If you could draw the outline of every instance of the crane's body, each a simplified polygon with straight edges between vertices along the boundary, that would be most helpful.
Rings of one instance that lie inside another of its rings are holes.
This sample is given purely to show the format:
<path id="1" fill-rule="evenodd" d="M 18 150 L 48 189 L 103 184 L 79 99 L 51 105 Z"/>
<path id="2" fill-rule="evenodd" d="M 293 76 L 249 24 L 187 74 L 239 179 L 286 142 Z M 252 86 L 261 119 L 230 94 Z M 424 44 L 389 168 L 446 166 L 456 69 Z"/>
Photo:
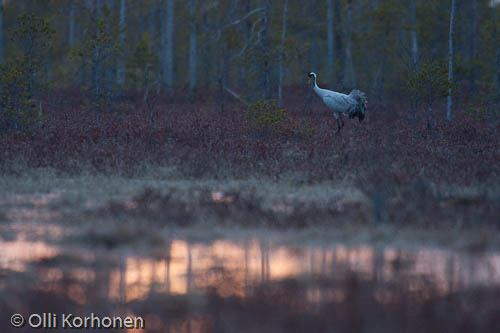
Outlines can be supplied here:
<path id="1" fill-rule="evenodd" d="M 322 100 L 327 107 L 332 110 L 334 116 L 337 120 L 338 126 L 338 132 L 344 125 L 342 114 L 348 115 L 350 119 L 357 117 L 360 122 L 364 119 L 367 106 L 367 100 L 364 93 L 358 90 L 353 90 L 349 95 L 325 89 L 319 88 L 317 84 L 316 74 L 312 72 L 308 75 L 314 78 L 314 83 L 313 90 Z"/>

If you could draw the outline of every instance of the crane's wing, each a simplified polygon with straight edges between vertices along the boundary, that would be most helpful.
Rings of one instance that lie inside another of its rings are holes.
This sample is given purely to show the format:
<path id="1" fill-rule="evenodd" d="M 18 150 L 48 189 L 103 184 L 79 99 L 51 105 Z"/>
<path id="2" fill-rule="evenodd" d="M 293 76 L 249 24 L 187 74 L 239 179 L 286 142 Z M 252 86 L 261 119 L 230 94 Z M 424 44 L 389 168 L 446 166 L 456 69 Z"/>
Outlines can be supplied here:
<path id="1" fill-rule="evenodd" d="M 348 113 L 355 105 L 355 101 L 347 95 L 339 93 L 333 92 L 323 96 L 323 101 L 326 106 L 335 112 Z"/>

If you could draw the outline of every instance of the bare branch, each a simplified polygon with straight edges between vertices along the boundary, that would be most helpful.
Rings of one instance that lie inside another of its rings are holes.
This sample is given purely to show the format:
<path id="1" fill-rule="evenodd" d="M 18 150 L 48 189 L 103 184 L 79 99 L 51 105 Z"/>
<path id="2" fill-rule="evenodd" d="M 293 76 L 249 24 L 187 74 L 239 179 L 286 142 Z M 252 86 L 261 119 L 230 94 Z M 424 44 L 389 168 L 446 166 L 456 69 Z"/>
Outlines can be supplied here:
<path id="1" fill-rule="evenodd" d="M 264 9 L 262 6 L 251 11 L 241 18 L 229 23 L 222 27 L 222 29 L 224 29 L 230 26 L 239 24 L 243 21 L 244 21 L 251 16 L 256 13 L 260 11 L 263 11 Z"/>
<path id="2" fill-rule="evenodd" d="M 226 87 L 224 89 L 236 99 L 242 103 L 243 105 L 247 106 L 250 104 L 238 94 L 232 90 Z"/>
<path id="3" fill-rule="evenodd" d="M 260 17 L 258 20 L 253 23 L 249 36 L 242 48 L 237 54 L 233 55 L 232 60 L 236 58 L 241 57 L 246 51 L 250 45 L 259 43 L 260 40 L 260 36 L 262 32 L 262 29 L 257 32 L 257 36 L 259 37 L 254 43 L 251 43 L 252 39 L 254 35 L 257 24 L 263 20 L 263 17 Z"/>

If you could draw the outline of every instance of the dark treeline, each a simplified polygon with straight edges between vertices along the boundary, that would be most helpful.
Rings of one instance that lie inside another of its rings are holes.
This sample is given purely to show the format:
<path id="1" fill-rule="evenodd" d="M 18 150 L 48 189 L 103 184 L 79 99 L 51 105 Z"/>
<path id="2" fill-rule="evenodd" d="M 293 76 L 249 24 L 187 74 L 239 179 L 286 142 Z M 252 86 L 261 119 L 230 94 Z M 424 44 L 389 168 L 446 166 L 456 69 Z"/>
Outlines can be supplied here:
<path id="1" fill-rule="evenodd" d="M 500 74 L 498 10 L 490 0 L 447 1 L 411 0 L 207 0 L 85 0 L 80 1 L 62 0 L 4 0 L 1 16 L 0 62 L 17 59 L 23 51 L 25 40 L 14 33 L 19 26 L 19 16 L 26 13 L 42 17 L 54 29 L 50 45 L 43 57 L 43 75 L 37 76 L 45 88 L 82 87 L 90 89 L 96 99 L 105 95 L 115 96 L 132 89 L 143 91 L 155 86 L 175 97 L 181 93 L 193 99 L 208 90 L 213 91 L 216 100 L 223 105 L 229 96 L 245 101 L 282 98 L 282 85 L 289 86 L 305 84 L 309 70 L 317 72 L 320 85 L 340 91 L 348 91 L 355 87 L 367 92 L 371 102 L 382 102 L 388 99 L 414 97 L 412 78 L 422 70 L 429 71 L 433 64 L 448 74 L 451 3 L 455 3 L 453 48 L 453 96 L 471 92 L 487 107 L 496 108 L 498 97 L 498 78 Z"/>
<path id="2" fill-rule="evenodd" d="M 2 1 L 2 63 L 0 67 L 0 172 L 17 175 L 38 168 L 51 168 L 72 174 L 93 171 L 131 176 L 224 179 L 265 179 L 303 184 L 333 182 L 358 188 L 367 198 L 364 205 L 344 212 L 364 212 L 359 222 L 413 222 L 416 226 L 440 220 L 476 228 L 479 222 L 497 227 L 500 163 L 499 118 L 500 39 L 499 8 L 485 0 L 345 0 L 206 0 L 171 0 L 47 1 Z M 313 93 L 307 73 L 317 72 L 319 86 L 346 93 L 355 88 L 365 92 L 369 102 L 364 122 L 346 118 L 344 130 L 338 132 L 333 115 Z M 316 210 L 319 220 L 328 221 L 339 212 L 302 206 L 298 220 Z M 242 200 L 235 213 L 244 212 L 247 201 Z M 264 210 L 258 220 L 275 218 Z M 475 190 L 465 200 L 462 188 Z M 167 211 L 179 205 L 167 200 Z M 221 211 L 230 217 L 232 211 Z"/>
<path id="3" fill-rule="evenodd" d="M 19 165 L 81 171 L 86 165 L 101 171 L 114 167 L 132 172 L 143 163 L 174 166 L 190 177 L 241 177 L 255 174 L 276 175 L 301 173 L 311 181 L 342 180 L 347 169 L 364 185 L 367 179 L 389 179 L 414 181 L 420 177 L 433 181 L 466 184 L 498 179 L 498 138 L 500 59 L 500 27 L 497 19 L 500 8 L 485 0 L 426 1 L 422 0 L 314 0 L 308 1 L 286 0 L 163 0 L 53 1 L 4 0 L 1 13 L 0 118 L 0 161 L 12 161 L 0 164 L 4 170 L 17 170 Z M 346 120 L 347 127 L 337 135 L 333 117 L 312 92 L 308 76 L 309 71 L 317 72 L 319 86 L 347 93 L 354 88 L 364 91 L 369 101 L 366 122 Z"/>

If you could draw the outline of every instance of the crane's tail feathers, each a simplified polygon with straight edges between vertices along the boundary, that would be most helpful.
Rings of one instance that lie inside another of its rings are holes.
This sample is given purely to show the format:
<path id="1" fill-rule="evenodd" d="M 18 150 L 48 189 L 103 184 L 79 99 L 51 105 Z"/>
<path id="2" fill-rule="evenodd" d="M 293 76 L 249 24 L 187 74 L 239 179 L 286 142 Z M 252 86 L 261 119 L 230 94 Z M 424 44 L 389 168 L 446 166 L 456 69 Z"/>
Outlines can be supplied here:
<path id="1" fill-rule="evenodd" d="M 358 90 L 352 90 L 350 94 L 350 96 L 356 100 L 357 104 L 355 110 L 351 115 L 351 119 L 357 116 L 360 122 L 364 119 L 366 113 L 368 101 L 367 100 L 365 93 Z"/>

